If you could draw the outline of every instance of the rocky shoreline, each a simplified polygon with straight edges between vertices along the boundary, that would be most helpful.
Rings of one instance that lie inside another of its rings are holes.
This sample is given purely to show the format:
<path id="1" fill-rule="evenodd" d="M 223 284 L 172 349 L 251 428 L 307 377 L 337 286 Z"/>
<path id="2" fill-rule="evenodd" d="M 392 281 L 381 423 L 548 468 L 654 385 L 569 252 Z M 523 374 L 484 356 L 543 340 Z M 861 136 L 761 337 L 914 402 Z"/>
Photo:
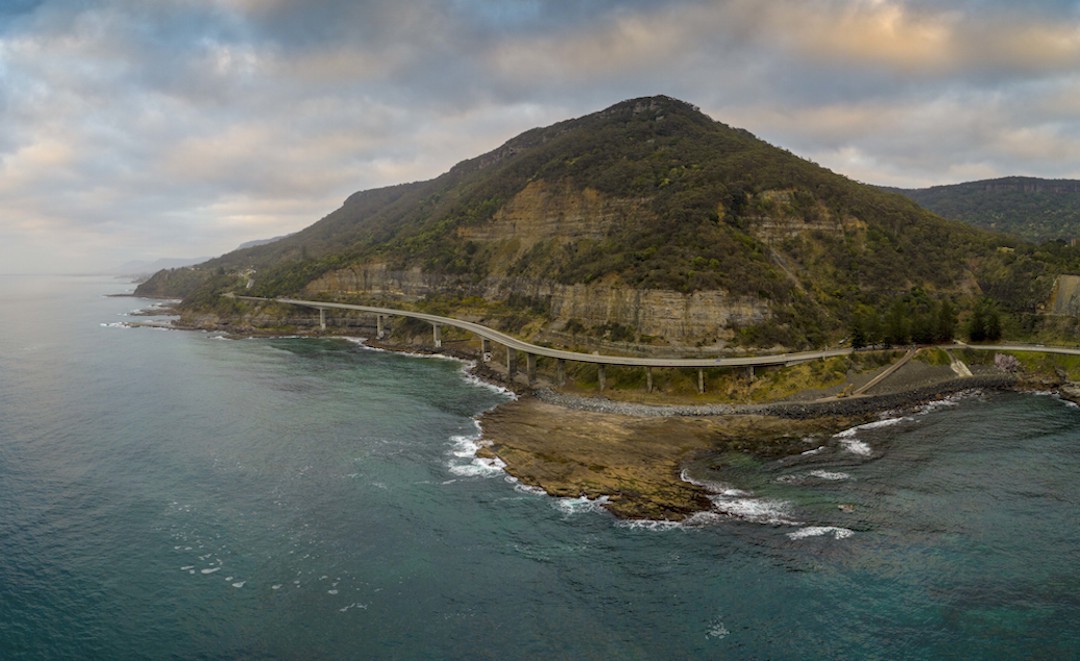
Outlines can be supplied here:
<path id="1" fill-rule="evenodd" d="M 501 459 L 507 472 L 526 484 L 542 489 L 551 496 L 596 498 L 610 512 L 619 518 L 682 521 L 711 507 L 710 490 L 686 479 L 687 466 L 721 465 L 737 454 L 758 461 L 777 460 L 811 451 L 829 443 L 840 431 L 889 415 L 904 414 L 932 402 L 961 393 L 1026 389 L 1021 380 L 1009 374 L 959 378 L 889 394 L 808 402 L 780 402 L 756 405 L 730 405 L 658 406 L 614 401 L 606 398 L 574 396 L 543 389 L 524 393 L 517 399 L 480 416 L 483 435 L 480 456 Z"/>
<path id="2" fill-rule="evenodd" d="M 437 353 L 471 362 L 473 376 L 515 392 L 519 397 L 479 416 L 482 434 L 479 456 L 501 461 L 508 474 L 555 497 L 585 497 L 597 501 L 619 518 L 671 521 L 681 521 L 710 508 L 709 490 L 686 479 L 687 465 L 705 465 L 733 452 L 761 460 L 774 460 L 812 450 L 829 442 L 840 431 L 875 419 L 887 412 L 903 413 L 964 391 L 1053 390 L 1064 398 L 1080 402 L 1080 386 L 1005 373 L 988 373 L 902 385 L 897 390 L 880 394 L 758 404 L 646 404 L 559 392 L 549 388 L 530 388 L 506 380 L 505 375 L 475 360 L 475 356 L 448 348 Z M 435 353 L 428 347 L 368 341 L 369 346 L 390 351 L 428 354 Z M 242 336 L 275 334 L 243 331 Z M 221 328 L 232 335 L 237 329 Z"/>

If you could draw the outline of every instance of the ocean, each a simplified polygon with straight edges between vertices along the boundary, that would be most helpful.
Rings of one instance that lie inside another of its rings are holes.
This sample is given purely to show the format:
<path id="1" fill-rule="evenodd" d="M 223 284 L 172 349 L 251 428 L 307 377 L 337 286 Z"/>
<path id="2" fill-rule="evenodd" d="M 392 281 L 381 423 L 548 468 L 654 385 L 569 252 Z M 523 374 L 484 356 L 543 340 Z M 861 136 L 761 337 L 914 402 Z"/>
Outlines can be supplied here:
<path id="1" fill-rule="evenodd" d="M 725 475 L 708 475 L 716 490 L 714 511 L 681 525 L 619 521 L 588 500 L 551 498 L 517 484 L 495 465 L 473 459 L 478 414 L 510 396 L 469 377 L 462 362 L 373 351 L 354 339 L 226 339 L 217 334 L 130 326 L 156 318 L 130 315 L 154 302 L 106 295 L 132 290 L 131 284 L 105 277 L 3 276 L 0 290 L 0 659 L 807 659 L 1078 658 L 1080 643 L 1080 409 L 1049 395 L 972 392 L 907 415 L 895 414 L 836 436 L 824 451 L 775 462 L 741 461 Z"/>

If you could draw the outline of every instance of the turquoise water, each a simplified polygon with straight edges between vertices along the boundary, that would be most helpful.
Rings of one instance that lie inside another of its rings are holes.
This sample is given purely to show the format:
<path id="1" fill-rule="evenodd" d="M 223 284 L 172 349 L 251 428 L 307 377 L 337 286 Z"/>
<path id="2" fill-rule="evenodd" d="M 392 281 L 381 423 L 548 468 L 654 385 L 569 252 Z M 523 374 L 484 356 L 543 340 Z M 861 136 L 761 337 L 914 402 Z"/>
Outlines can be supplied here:
<path id="1" fill-rule="evenodd" d="M 537 496 L 470 457 L 476 415 L 507 396 L 465 377 L 460 363 L 370 351 L 350 340 L 275 339 L 227 340 L 208 334 L 125 327 L 129 312 L 151 302 L 103 296 L 131 287 L 106 278 L 0 277 L 4 325 L 0 348 L 0 658 L 68 659 L 667 658 L 1076 658 L 1080 649 L 1080 410 L 1047 395 L 976 394 L 835 438 L 825 452 L 722 474 L 696 473 L 690 477 L 717 482 L 716 511 L 680 527 L 620 523 L 588 503 Z"/>

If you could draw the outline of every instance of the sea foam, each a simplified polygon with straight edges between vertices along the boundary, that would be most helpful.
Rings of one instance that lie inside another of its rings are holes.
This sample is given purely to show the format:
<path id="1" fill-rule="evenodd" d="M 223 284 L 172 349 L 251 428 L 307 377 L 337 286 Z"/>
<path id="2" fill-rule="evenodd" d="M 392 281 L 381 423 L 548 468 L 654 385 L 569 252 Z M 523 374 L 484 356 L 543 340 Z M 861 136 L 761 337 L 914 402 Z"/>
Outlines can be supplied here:
<path id="1" fill-rule="evenodd" d="M 872 451 L 870 445 L 856 437 L 857 433 L 864 430 L 869 430 L 895 426 L 911 419 L 907 417 L 893 417 L 867 423 L 846 429 L 834 435 L 844 449 L 849 452 L 861 456 L 872 456 Z"/>
<path id="2" fill-rule="evenodd" d="M 450 452 L 452 458 L 448 463 L 448 468 L 452 474 L 462 477 L 492 477 L 503 475 L 506 464 L 497 457 L 477 457 L 476 453 L 481 448 L 479 421 L 473 420 L 477 430 L 475 434 L 469 435 L 457 435 L 450 438 L 452 445 Z"/>
<path id="3" fill-rule="evenodd" d="M 633 519 L 623 519 L 616 522 L 617 527 L 625 528 L 633 530 L 660 531 L 666 531 L 683 527 L 684 522 L 661 520 Z"/>
<path id="4" fill-rule="evenodd" d="M 730 517 L 750 522 L 777 525 L 801 525 L 801 522 L 791 519 L 790 505 L 787 501 L 765 498 L 735 498 L 724 496 L 715 496 L 711 498 L 713 509 Z"/>
<path id="5" fill-rule="evenodd" d="M 608 496 L 603 496 L 593 499 L 583 496 L 576 498 L 563 497 L 555 499 L 555 503 L 559 510 L 563 512 L 564 516 L 570 516 L 583 513 L 604 511 L 604 506 L 608 501 Z"/>
<path id="6" fill-rule="evenodd" d="M 868 444 L 853 437 L 840 438 L 841 446 L 850 453 L 862 456 L 872 456 L 872 449 Z"/>
<path id="7" fill-rule="evenodd" d="M 813 537 L 832 535 L 834 539 L 838 540 L 848 538 L 854 535 L 853 531 L 846 528 L 830 526 L 806 526 L 795 531 L 787 533 L 787 537 L 793 540 L 803 539 Z"/>

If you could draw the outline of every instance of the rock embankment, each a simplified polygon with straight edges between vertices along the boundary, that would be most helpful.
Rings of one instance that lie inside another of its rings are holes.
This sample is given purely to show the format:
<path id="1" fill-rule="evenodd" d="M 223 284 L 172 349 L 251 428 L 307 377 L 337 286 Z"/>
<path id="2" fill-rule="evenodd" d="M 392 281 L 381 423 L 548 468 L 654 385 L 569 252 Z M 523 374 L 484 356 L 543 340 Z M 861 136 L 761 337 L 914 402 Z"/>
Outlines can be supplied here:
<path id="1" fill-rule="evenodd" d="M 736 415 L 757 415 L 778 417 L 788 419 L 804 419 L 837 416 L 858 416 L 915 405 L 967 390 L 1003 390 L 1015 387 L 1018 381 L 1014 375 L 1000 374 L 953 379 L 905 391 L 857 397 L 835 398 L 806 402 L 777 402 L 761 404 L 655 405 L 616 401 L 601 397 L 585 397 L 565 394 L 546 389 L 537 390 L 534 395 L 542 401 L 570 409 L 639 417 L 702 417 Z"/>

